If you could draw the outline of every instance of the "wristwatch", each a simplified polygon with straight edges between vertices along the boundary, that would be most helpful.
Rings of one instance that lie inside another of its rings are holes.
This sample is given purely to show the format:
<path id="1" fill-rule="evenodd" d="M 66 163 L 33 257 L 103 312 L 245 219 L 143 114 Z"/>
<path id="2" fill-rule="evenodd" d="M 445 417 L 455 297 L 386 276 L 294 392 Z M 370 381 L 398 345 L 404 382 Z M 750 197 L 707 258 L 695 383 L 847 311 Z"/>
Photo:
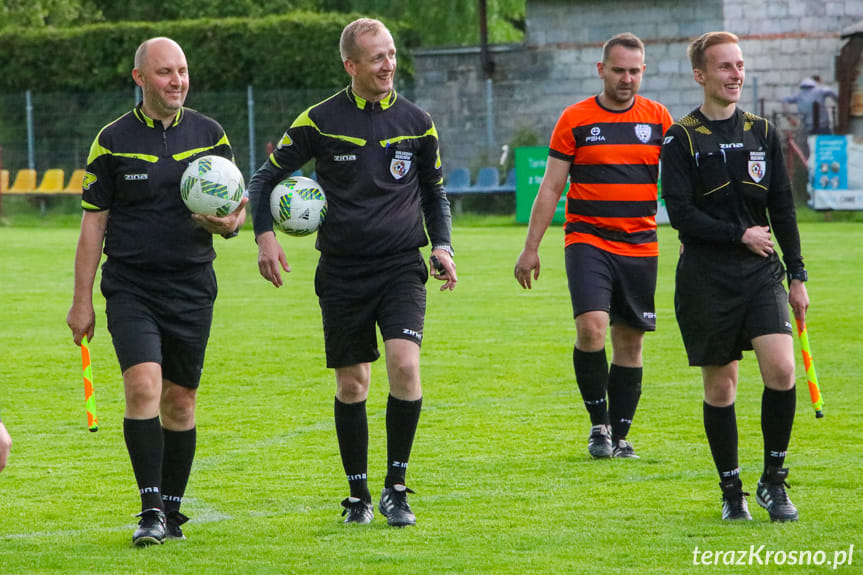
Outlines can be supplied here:
<path id="1" fill-rule="evenodd" d="M 230 233 L 222 234 L 223 239 L 229 239 L 237 236 L 239 232 L 239 227 Z"/>
<path id="2" fill-rule="evenodd" d="M 441 250 L 446 252 L 451 256 L 449 257 L 454 257 L 454 252 L 453 248 L 449 245 L 445 244 L 442 244 L 438 245 L 433 245 L 432 250 Z"/>
<path id="3" fill-rule="evenodd" d="M 789 271 L 787 274 L 787 278 L 789 286 L 790 286 L 792 280 L 798 280 L 802 282 L 808 281 L 808 272 L 804 269 L 793 271 Z"/>

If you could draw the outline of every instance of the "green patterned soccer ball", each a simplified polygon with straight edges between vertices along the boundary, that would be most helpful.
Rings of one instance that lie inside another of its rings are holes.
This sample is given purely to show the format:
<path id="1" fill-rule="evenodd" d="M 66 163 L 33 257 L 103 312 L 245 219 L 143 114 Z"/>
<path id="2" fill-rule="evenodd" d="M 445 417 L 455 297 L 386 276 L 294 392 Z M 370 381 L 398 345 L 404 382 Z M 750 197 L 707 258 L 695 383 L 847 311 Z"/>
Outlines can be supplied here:
<path id="1" fill-rule="evenodd" d="M 182 176 L 180 190 L 182 199 L 190 211 L 194 213 L 223 217 L 236 210 L 244 194 L 244 180 L 242 174 L 233 162 L 221 156 L 210 155 L 197 158 L 187 167 Z"/>
<path id="2" fill-rule="evenodd" d="M 323 190 L 315 180 L 301 176 L 294 176 L 284 180 L 274 187 L 270 199 L 270 206 L 275 226 L 284 233 L 294 236 L 304 236 L 316 232 L 324 222 L 327 214 L 327 201 Z"/>

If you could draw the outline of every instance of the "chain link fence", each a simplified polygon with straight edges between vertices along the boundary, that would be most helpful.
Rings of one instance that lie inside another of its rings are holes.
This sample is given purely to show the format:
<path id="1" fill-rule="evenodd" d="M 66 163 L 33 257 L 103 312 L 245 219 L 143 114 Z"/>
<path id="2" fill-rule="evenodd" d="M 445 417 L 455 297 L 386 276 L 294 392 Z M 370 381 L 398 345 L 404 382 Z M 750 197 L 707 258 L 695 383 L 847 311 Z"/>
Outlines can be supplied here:
<path id="1" fill-rule="evenodd" d="M 98 93 L 44 93 L 0 94 L 0 161 L 13 179 L 18 170 L 28 168 L 35 169 L 39 175 L 50 169 L 64 169 L 67 175 L 76 169 L 85 167 L 90 146 L 100 129 L 133 108 L 141 96 L 135 89 L 124 92 Z M 190 91 L 186 105 L 216 119 L 225 128 L 234 150 L 237 164 L 247 177 L 266 159 L 269 146 L 277 142 L 285 130 L 302 111 L 333 94 L 338 88 L 291 90 L 255 90 L 251 88 L 245 91 L 201 92 Z M 411 98 L 410 89 L 400 88 L 400 92 Z"/>
<path id="2" fill-rule="evenodd" d="M 140 93 L 131 87 L 128 91 L 104 93 L 40 93 L 0 94 L 0 167 L 9 171 L 11 181 L 19 169 L 32 168 L 41 176 L 48 169 L 63 169 L 68 177 L 74 170 L 85 166 L 90 145 L 101 128 L 130 110 L 140 100 Z M 212 92 L 190 91 L 186 104 L 216 119 L 223 125 L 233 146 L 237 163 L 247 179 L 267 157 L 271 145 L 277 142 L 287 127 L 302 111 L 336 92 L 339 88 L 291 90 L 247 90 Z M 446 126 L 441 135 L 445 169 L 457 166 L 469 166 L 474 173 L 479 166 L 490 165 L 499 167 L 502 179 L 514 165 L 512 153 L 517 146 L 545 146 L 554 118 L 549 117 L 547 126 L 534 123 L 530 129 L 522 128 L 514 133 L 502 130 L 509 154 L 477 145 L 459 146 L 461 142 L 482 140 L 483 134 L 477 134 L 487 123 L 484 115 L 469 110 L 458 112 L 450 105 L 448 113 L 454 117 L 440 116 Z M 796 201 L 802 205 L 808 201 L 806 157 L 808 153 L 805 130 L 798 114 L 776 111 L 769 116 L 780 133 Z M 510 211 L 514 209 L 511 197 L 500 206 L 491 205 L 489 197 L 465 198 L 470 211 Z M 509 111 L 518 105 L 507 100 L 505 92 L 501 90 L 499 110 L 493 122 L 503 127 L 516 122 Z M 413 86 L 398 86 L 398 93 L 414 100 Z M 460 112 L 464 121 L 457 121 Z"/>

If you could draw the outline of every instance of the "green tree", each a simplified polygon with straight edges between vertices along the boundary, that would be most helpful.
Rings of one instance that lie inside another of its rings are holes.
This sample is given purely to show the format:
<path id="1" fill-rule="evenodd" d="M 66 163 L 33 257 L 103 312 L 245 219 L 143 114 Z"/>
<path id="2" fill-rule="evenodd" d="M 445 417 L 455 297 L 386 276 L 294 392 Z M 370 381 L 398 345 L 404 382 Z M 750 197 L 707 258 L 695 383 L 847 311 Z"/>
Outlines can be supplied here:
<path id="1" fill-rule="evenodd" d="M 419 36 L 421 46 L 460 45 L 474 45 L 479 43 L 478 0 L 440 0 L 433 2 L 426 0 L 349 0 L 343 1 L 329 0 L 341 4 L 350 4 L 351 10 L 362 13 L 375 14 L 402 21 L 414 28 Z M 487 13 L 489 41 L 493 43 L 521 41 L 523 33 L 526 0 L 487 0 Z"/>
<path id="2" fill-rule="evenodd" d="M 348 13 L 353 12 L 401 21 L 413 28 L 421 46 L 474 45 L 479 43 L 478 1 L 474 0 L 295 0 L 148 0 L 0 0 L 0 30 L 9 28 L 68 27 L 97 22 L 138 21 L 142 22 L 188 20 L 205 18 L 244 17 L 256 18 L 296 11 Z M 493 43 L 520 41 L 523 35 L 526 0 L 487 0 L 487 13 L 489 41 Z"/>
<path id="3" fill-rule="evenodd" d="M 257 0 L 90 0 L 98 7 L 108 21 L 158 21 L 187 20 L 205 18 L 236 17 L 250 17 L 255 18 L 268 15 L 277 15 L 300 10 L 319 12 L 320 1 L 312 0 L 268 0 L 264 2 Z"/>
<path id="4" fill-rule="evenodd" d="M 0 0 L 0 29 L 46 27 L 44 26 L 65 27 L 96 22 L 103 20 L 102 13 L 92 0 Z"/>
<path id="5" fill-rule="evenodd" d="M 41 0 L 41 3 L 76 4 L 87 1 L 108 21 L 157 21 L 230 17 L 259 17 L 299 10 L 342 13 L 353 12 L 402 21 L 414 28 L 422 46 L 459 45 L 474 45 L 479 43 L 478 4 L 476 0 L 317 0 L 269 0 L 265 2 L 258 0 Z M 526 0 L 488 0 L 487 7 L 489 41 L 495 44 L 522 40 Z M 23 5 L 27 0 L 16 0 Z"/>

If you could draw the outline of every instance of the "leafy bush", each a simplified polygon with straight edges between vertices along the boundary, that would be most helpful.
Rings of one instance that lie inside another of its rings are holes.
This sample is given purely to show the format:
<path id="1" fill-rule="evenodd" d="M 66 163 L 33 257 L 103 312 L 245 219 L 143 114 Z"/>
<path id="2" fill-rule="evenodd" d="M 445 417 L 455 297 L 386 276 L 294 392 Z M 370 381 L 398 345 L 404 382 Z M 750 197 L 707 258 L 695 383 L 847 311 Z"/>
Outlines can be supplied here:
<path id="1" fill-rule="evenodd" d="M 344 26 L 361 15 L 350 14 L 295 12 L 290 14 L 260 18 L 203 19 L 152 23 L 126 22 L 87 25 L 75 28 L 22 28 L 0 32 L 0 93 L 33 92 L 87 92 L 123 90 L 134 86 L 131 75 L 135 50 L 142 41 L 155 36 L 168 36 L 177 41 L 186 50 L 194 90 L 203 91 L 237 90 L 252 85 L 259 89 L 286 87 L 297 88 L 339 88 L 348 84 L 338 51 L 339 37 Z M 396 41 L 400 58 L 399 70 L 402 77 L 411 76 L 410 49 L 415 43 L 415 34 L 406 26 L 398 22 L 385 21 Z"/>

